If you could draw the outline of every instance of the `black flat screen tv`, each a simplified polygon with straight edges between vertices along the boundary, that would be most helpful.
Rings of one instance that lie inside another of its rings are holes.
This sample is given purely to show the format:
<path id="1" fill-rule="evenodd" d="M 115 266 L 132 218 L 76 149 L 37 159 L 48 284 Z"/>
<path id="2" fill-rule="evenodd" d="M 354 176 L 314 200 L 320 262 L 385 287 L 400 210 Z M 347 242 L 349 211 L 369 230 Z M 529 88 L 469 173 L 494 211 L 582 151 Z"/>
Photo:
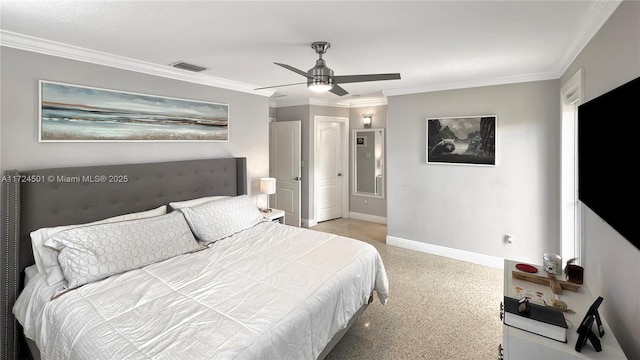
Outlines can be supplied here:
<path id="1" fill-rule="evenodd" d="M 640 169 L 640 77 L 639 77 L 583 104 L 578 107 L 578 194 L 579 200 L 640 250 L 640 177 L 638 173 Z"/>

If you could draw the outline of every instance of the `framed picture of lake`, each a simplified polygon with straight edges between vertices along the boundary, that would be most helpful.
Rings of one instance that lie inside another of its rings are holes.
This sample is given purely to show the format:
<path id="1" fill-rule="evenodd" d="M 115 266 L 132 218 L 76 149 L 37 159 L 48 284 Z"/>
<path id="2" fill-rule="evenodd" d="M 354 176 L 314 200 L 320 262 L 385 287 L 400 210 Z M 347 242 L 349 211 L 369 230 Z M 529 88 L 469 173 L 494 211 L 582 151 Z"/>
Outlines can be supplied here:
<path id="1" fill-rule="evenodd" d="M 496 166 L 496 137 L 497 115 L 482 115 L 480 116 L 472 116 L 428 118 L 426 126 L 427 137 L 426 160 L 427 164 L 479 165 L 484 166 Z"/>
<path id="2" fill-rule="evenodd" d="M 150 141 L 162 142 L 169 141 L 207 141 L 224 142 L 229 141 L 229 106 L 224 104 L 150 95 L 60 83 L 40 80 L 39 142 L 127 142 Z"/>

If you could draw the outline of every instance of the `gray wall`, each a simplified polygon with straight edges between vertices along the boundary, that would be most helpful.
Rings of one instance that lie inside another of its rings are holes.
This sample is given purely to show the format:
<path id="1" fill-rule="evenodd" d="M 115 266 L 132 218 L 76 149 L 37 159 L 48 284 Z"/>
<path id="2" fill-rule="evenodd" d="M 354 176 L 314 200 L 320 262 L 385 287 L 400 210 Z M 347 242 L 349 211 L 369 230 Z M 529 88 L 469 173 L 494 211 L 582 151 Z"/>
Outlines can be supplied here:
<path id="1" fill-rule="evenodd" d="M 559 80 L 533 82 L 388 97 L 387 167 L 388 213 L 388 236 L 498 257 L 540 263 L 542 252 L 559 252 L 559 128 L 560 119 Z M 497 167 L 426 164 L 426 117 L 497 114 Z M 508 233 L 513 235 L 513 244 L 506 244 L 503 237 Z"/>
<path id="2" fill-rule="evenodd" d="M 385 194 L 384 199 L 358 196 L 352 194 L 353 178 L 353 154 L 350 154 L 350 211 L 356 213 L 376 216 L 386 218 L 387 216 L 387 198 L 386 187 L 387 181 L 386 177 L 388 160 L 386 157 L 387 141 L 387 105 L 380 106 L 351 108 L 349 113 L 350 121 L 350 127 L 351 131 L 364 128 L 362 120 L 363 115 L 373 115 L 372 124 L 371 128 L 381 128 L 385 129 L 385 137 L 384 141 L 385 145 L 385 175 L 384 183 L 385 189 Z M 352 134 L 350 134 L 350 149 L 353 149 L 352 138 Z"/>
<path id="3" fill-rule="evenodd" d="M 248 163 L 249 188 L 257 194 L 259 176 L 268 176 L 268 124 L 269 110 L 267 97 L 259 96 L 164 78 L 14 49 L 2 47 L 1 56 L 2 82 L 1 86 L 2 102 L 0 131 L 0 163 L 3 169 L 30 169 L 46 167 L 73 166 L 96 164 L 107 164 L 224 157 L 247 157 Z M 172 143 L 168 142 L 130 143 L 38 143 L 38 83 L 40 79 L 125 91 L 230 104 L 230 142 L 186 142 Z"/>
<path id="4" fill-rule="evenodd" d="M 583 234 L 585 258 L 583 262 L 585 269 L 585 283 L 594 296 L 603 296 L 604 300 L 601 306 L 604 315 L 629 359 L 640 359 L 640 251 L 620 235 L 588 208 L 584 206 L 584 225 Z M 599 31 L 591 40 L 563 75 L 561 80 L 563 85 L 579 69 L 583 70 L 584 103 L 631 80 L 640 76 L 640 1 L 623 1 Z M 617 176 L 634 176 L 631 172 L 634 164 L 630 164 L 629 170 Z M 629 204 L 632 209 L 637 204 Z"/>

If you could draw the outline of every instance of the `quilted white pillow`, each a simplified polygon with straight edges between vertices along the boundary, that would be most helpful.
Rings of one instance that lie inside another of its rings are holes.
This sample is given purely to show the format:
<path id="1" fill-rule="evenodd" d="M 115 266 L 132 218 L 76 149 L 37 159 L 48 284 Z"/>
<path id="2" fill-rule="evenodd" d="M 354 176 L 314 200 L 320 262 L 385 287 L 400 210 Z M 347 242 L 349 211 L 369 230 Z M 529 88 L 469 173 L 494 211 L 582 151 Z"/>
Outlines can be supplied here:
<path id="1" fill-rule="evenodd" d="M 204 197 L 188 200 L 176 202 L 170 202 L 169 205 L 173 210 L 179 209 L 187 207 L 192 207 L 203 204 L 210 201 L 222 199 L 230 198 L 230 196 L 210 196 L 208 197 Z"/>
<path id="2" fill-rule="evenodd" d="M 49 228 L 42 228 L 30 233 L 32 243 L 32 247 L 35 263 L 39 273 L 47 281 L 48 285 L 52 285 L 65 279 L 61 269 L 58 263 L 58 252 L 44 245 L 46 241 L 58 233 L 72 228 L 107 223 L 152 217 L 166 214 L 166 205 L 146 211 L 122 215 L 94 222 L 84 224 L 68 225 Z"/>
<path id="3" fill-rule="evenodd" d="M 195 251 L 202 248 L 194 237 L 182 214 L 177 211 L 169 214 L 145 219 L 125 221 L 73 228 L 59 233 L 52 238 L 46 241 L 45 246 L 49 246 L 59 251 L 58 259 L 60 266 L 67 281 L 67 286 L 62 290 L 68 290 L 123 272 L 138 268 L 186 253 Z"/>
<path id="4" fill-rule="evenodd" d="M 193 232 L 200 241 L 207 242 L 213 242 L 229 236 L 253 226 L 262 221 L 262 215 L 253 202 L 246 194 L 234 197 L 208 202 L 194 207 L 179 209 L 183 213 Z"/>

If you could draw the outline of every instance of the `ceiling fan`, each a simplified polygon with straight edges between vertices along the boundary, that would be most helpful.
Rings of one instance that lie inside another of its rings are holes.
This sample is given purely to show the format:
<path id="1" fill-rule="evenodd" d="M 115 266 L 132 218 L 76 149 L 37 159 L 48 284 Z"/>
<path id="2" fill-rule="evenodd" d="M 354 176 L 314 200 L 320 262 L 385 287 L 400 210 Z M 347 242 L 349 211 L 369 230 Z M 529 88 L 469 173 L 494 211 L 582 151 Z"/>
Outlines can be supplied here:
<path id="1" fill-rule="evenodd" d="M 319 56 L 314 67 L 305 72 L 289 65 L 275 62 L 275 64 L 303 76 L 307 78 L 306 84 L 309 89 L 319 92 L 328 91 L 339 96 L 343 96 L 349 93 L 345 90 L 337 84 L 373 81 L 390 80 L 401 79 L 400 73 L 354 75 L 334 76 L 333 70 L 326 66 L 324 59 L 322 57 L 330 46 L 330 43 L 325 41 L 312 42 L 311 46 Z M 305 84 L 303 83 L 290 84 L 264 87 L 255 89 L 255 90 L 294 85 Z"/>

